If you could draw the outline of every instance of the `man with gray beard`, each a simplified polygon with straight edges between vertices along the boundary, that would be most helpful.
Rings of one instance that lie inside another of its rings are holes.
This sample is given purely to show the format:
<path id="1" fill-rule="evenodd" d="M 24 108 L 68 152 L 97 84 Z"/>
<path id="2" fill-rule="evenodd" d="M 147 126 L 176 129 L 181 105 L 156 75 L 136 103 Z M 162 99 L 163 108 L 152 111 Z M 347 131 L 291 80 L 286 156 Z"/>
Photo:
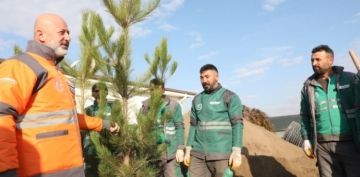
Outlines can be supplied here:
<path id="1" fill-rule="evenodd" d="M 4 61 L 0 66 L 0 177 L 56 176 L 69 177 L 84 177 L 83 161 L 80 136 L 80 129 L 100 131 L 105 128 L 111 132 L 117 132 L 120 127 L 116 124 L 112 127 L 110 122 L 97 118 L 88 116 L 81 114 L 77 114 L 74 99 L 74 95 L 70 90 L 67 78 L 58 69 L 57 64 L 62 60 L 68 49 L 70 41 L 69 31 L 66 22 L 58 15 L 46 13 L 38 16 L 35 22 L 33 40 L 29 41 L 26 52 Z"/>

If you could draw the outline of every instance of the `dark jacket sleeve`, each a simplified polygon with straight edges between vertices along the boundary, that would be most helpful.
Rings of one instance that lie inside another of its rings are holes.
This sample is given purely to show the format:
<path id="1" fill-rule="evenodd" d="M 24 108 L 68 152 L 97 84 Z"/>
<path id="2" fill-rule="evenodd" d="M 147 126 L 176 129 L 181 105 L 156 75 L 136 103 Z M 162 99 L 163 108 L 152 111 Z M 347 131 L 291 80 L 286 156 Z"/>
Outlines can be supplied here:
<path id="1" fill-rule="evenodd" d="M 309 137 L 311 129 L 311 124 L 310 119 L 311 121 L 311 113 L 309 109 L 309 104 L 306 91 L 305 92 L 305 87 L 304 87 L 301 92 L 300 112 L 301 120 L 300 125 L 301 123 L 301 134 L 303 139 L 305 140 L 309 140 L 310 137 Z"/>

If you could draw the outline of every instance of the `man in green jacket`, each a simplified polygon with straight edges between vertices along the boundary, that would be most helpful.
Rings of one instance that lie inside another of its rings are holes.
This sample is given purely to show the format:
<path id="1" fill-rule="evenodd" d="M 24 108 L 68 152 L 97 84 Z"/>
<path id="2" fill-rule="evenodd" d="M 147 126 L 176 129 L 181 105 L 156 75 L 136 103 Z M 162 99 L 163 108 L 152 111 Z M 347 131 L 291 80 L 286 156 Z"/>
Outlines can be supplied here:
<path id="1" fill-rule="evenodd" d="M 333 66 L 334 56 L 333 50 L 328 45 L 319 45 L 312 50 L 311 62 L 314 74 L 308 78 L 304 84 L 301 94 L 301 133 L 304 140 L 303 147 L 306 155 L 312 158 L 316 156 L 317 159 L 319 172 L 321 177 L 359 177 L 360 173 L 359 162 L 360 162 L 359 144 L 359 127 L 359 111 L 356 105 L 359 88 L 359 77 L 353 73 L 343 71 L 343 67 Z"/>
<path id="2" fill-rule="evenodd" d="M 191 111 L 189 136 L 184 159 L 184 163 L 189 166 L 190 177 L 223 177 L 225 172 L 229 166 L 233 168 L 238 168 L 241 163 L 241 148 L 243 145 L 243 107 L 239 98 L 236 94 L 222 87 L 218 81 L 218 70 L 213 64 L 206 64 L 200 68 L 200 78 L 204 91 L 197 95 L 193 100 Z"/>
<path id="3" fill-rule="evenodd" d="M 94 103 L 88 107 L 84 108 L 87 115 L 92 116 L 99 116 L 103 118 L 105 120 L 109 120 L 110 122 L 112 105 L 110 102 L 106 101 L 106 97 L 108 94 L 108 90 L 106 84 L 102 83 L 97 83 L 92 86 L 92 95 L 94 99 Z M 86 177 L 98 177 L 98 169 L 97 169 L 99 162 L 96 152 L 95 148 L 90 139 L 90 132 L 86 131 L 81 132 L 82 136 L 83 150 L 83 154 L 85 162 L 85 173 Z M 109 136 L 106 132 L 99 132 L 101 133 L 101 137 L 106 138 Z M 105 99 L 105 104 L 103 108 L 102 109 L 100 97 L 101 98 Z M 102 111 L 102 113 L 99 112 Z"/>
<path id="4" fill-rule="evenodd" d="M 159 177 L 186 177 L 186 173 L 185 169 L 181 166 L 183 161 L 184 155 L 184 126 L 182 113 L 180 104 L 176 101 L 171 99 L 164 95 L 165 90 L 164 83 L 157 79 L 152 79 L 150 82 L 150 87 L 151 95 L 153 95 L 156 89 L 160 90 L 162 95 L 160 106 L 157 111 L 156 122 L 157 126 L 155 131 L 157 131 L 157 144 L 166 144 L 166 152 L 162 155 L 158 165 L 160 169 Z M 151 108 L 150 99 L 145 100 L 140 111 L 143 115 L 147 114 Z"/>

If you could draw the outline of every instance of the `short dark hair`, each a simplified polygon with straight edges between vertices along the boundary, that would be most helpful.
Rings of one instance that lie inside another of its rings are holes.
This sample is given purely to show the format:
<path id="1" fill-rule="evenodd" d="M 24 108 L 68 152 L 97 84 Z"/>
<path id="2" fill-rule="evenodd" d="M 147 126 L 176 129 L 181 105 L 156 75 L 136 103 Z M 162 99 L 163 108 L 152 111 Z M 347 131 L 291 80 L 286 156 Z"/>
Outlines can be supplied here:
<path id="1" fill-rule="evenodd" d="M 150 85 L 159 86 L 161 86 L 163 89 L 165 86 L 164 82 L 157 78 L 153 78 L 155 79 L 150 80 Z"/>
<path id="2" fill-rule="evenodd" d="M 334 56 L 334 53 L 332 49 L 327 45 L 321 45 L 314 47 L 312 50 L 312 54 L 313 54 L 317 52 L 324 51 L 332 56 Z"/>
<path id="3" fill-rule="evenodd" d="M 106 84 L 104 83 L 97 83 L 93 85 L 92 88 L 92 92 L 96 92 L 94 91 L 101 89 L 99 88 L 104 88 L 105 94 L 107 95 L 108 94 L 108 90 Z"/>
<path id="4" fill-rule="evenodd" d="M 200 73 L 201 73 L 208 70 L 213 70 L 217 72 L 218 74 L 218 71 L 215 65 L 211 64 L 207 64 L 203 65 L 200 69 Z"/>

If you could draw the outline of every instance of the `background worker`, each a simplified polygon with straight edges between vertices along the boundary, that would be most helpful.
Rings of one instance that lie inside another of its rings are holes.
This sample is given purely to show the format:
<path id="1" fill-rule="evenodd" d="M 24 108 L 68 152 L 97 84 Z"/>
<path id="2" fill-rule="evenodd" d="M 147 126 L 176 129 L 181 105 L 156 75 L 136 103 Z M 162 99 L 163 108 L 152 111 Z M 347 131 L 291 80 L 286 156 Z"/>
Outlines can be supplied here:
<path id="1" fill-rule="evenodd" d="M 112 104 L 106 100 L 106 96 L 108 95 L 108 91 L 107 87 L 105 83 L 97 83 L 92 86 L 92 96 L 94 100 L 93 104 L 85 108 L 86 115 L 91 116 L 98 116 L 102 117 L 105 121 L 110 121 L 111 118 Z M 98 167 L 99 161 L 94 144 L 91 142 L 90 135 L 89 131 L 84 130 L 81 131 L 83 147 L 83 152 L 85 163 L 85 173 L 86 177 L 98 177 Z M 108 139 L 110 138 L 109 134 L 105 131 L 101 131 L 100 136 L 98 133 L 99 138 L 103 138 Z M 104 105 L 102 105 L 102 101 L 104 101 Z M 101 142 L 106 142 L 105 140 Z"/>
<path id="2" fill-rule="evenodd" d="M 160 169 L 160 177 L 186 177 L 186 171 L 181 166 L 181 162 L 183 162 L 184 154 L 184 129 L 183 118 L 180 104 L 176 101 L 171 99 L 164 95 L 165 89 L 165 84 L 158 79 L 152 79 L 150 82 L 151 97 L 143 102 L 143 105 L 140 112 L 145 115 L 148 113 L 151 108 L 150 100 L 155 98 L 153 96 L 156 89 L 161 91 L 162 96 L 162 100 L 159 107 L 156 120 L 157 122 L 158 139 L 157 144 L 166 144 L 166 153 L 162 155 L 158 165 Z"/>

